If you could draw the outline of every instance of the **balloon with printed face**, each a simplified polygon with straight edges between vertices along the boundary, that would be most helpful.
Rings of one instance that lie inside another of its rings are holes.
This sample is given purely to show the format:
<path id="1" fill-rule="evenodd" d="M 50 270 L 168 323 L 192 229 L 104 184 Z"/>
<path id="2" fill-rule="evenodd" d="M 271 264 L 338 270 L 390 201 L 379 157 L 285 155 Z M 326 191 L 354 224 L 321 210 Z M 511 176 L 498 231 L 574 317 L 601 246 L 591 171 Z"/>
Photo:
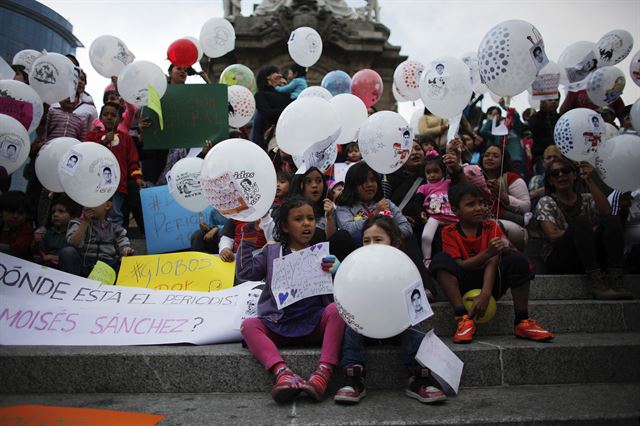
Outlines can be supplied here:
<path id="1" fill-rule="evenodd" d="M 322 79 L 321 86 L 326 89 L 334 96 L 344 93 L 351 93 L 351 78 L 346 72 L 339 70 L 335 70 L 326 74 Z"/>
<path id="2" fill-rule="evenodd" d="M 179 67 L 188 67 L 194 64 L 198 59 L 198 48 L 191 40 L 185 39 L 178 39 L 169 45 L 167 52 L 167 57 L 172 64 Z"/>
<path id="3" fill-rule="evenodd" d="M 469 68 L 461 60 L 454 57 L 441 57 L 427 65 L 421 76 L 420 85 L 420 90 L 423 102 L 426 108 L 433 114 L 442 118 L 450 119 L 460 114 L 464 108 L 468 105 L 472 94 L 472 89 Z"/>
<path id="4" fill-rule="evenodd" d="M 532 24 L 521 20 L 510 20 L 501 23 L 490 29 L 481 42 L 478 51 L 479 73 L 484 82 L 491 91 L 501 96 L 514 96 L 526 90 L 532 83 L 540 69 L 545 66 L 548 61 L 544 48 L 544 42 L 540 33 Z"/>
<path id="5" fill-rule="evenodd" d="M 586 84 L 587 94 L 590 100 L 596 105 L 601 106 L 605 106 L 609 105 L 618 99 L 621 95 L 624 89 L 626 81 L 623 72 L 619 69 L 615 67 L 603 67 L 592 72 L 589 76 Z"/>
<path id="6" fill-rule="evenodd" d="M 124 42 L 115 36 L 109 35 L 102 35 L 94 40 L 91 45 L 89 51 L 89 58 L 92 66 L 100 75 L 106 78 L 110 78 L 113 76 L 118 76 L 125 66 L 133 62 L 136 56 L 129 50 Z"/>
<path id="7" fill-rule="evenodd" d="M 180 160 L 175 163 L 167 176 L 167 181 L 169 192 L 179 205 L 188 210 L 194 212 L 201 212 L 208 207 L 208 202 L 204 195 L 201 185 L 200 178 L 201 171 L 204 160 L 197 157 L 188 157 Z"/>
<path id="8" fill-rule="evenodd" d="M 629 134 L 622 134 L 614 137 L 608 140 L 600 146 L 595 162 L 597 170 L 605 183 L 610 187 L 618 190 L 622 192 L 633 191 L 640 187 L 640 151 L 640 136 Z"/>
<path id="9" fill-rule="evenodd" d="M 206 21 L 201 30 L 199 38 L 200 40 L 200 44 L 205 54 L 211 58 L 217 58 L 222 56 L 231 51 L 235 48 L 235 30 L 229 21 L 223 18 L 214 17 Z"/>
<path id="10" fill-rule="evenodd" d="M 29 78 L 30 85 L 38 94 L 43 102 L 50 105 L 71 97 L 75 96 L 79 75 L 76 71 L 72 62 L 66 57 L 57 53 L 48 53 L 41 56 L 34 61 Z"/>
<path id="11" fill-rule="evenodd" d="M 308 97 L 318 97 L 323 99 L 327 101 L 330 101 L 332 97 L 331 93 L 326 89 L 320 86 L 310 86 L 303 90 L 299 95 L 297 99 Z"/>
<path id="12" fill-rule="evenodd" d="M 362 69 L 355 73 L 352 79 L 351 86 L 351 93 L 361 99 L 367 108 L 369 108 L 376 104 L 382 95 L 383 91 L 383 81 L 378 73 L 370 69 Z"/>
<path id="13" fill-rule="evenodd" d="M 22 166 L 28 157 L 30 149 L 30 141 L 29 136 L 25 128 L 19 121 L 12 117 L 4 114 L 0 114 L 0 166 L 4 168 L 9 175 Z"/>
<path id="14" fill-rule="evenodd" d="M 640 86 L 640 51 L 638 51 L 633 57 L 630 63 L 629 68 L 629 72 L 633 81 L 636 85 Z"/>
<path id="15" fill-rule="evenodd" d="M 471 80 L 473 91 L 476 95 L 487 93 L 489 90 L 487 86 L 483 83 L 480 77 L 479 70 L 479 66 L 476 52 L 468 52 L 461 57 L 461 59 L 470 70 L 471 76 Z"/>
<path id="16" fill-rule="evenodd" d="M 139 107 L 146 106 L 148 102 L 148 86 L 150 83 L 161 98 L 166 91 L 167 85 L 167 80 L 165 75 L 157 65 L 148 61 L 140 60 L 125 66 L 118 78 L 118 91 L 124 100 Z"/>
<path id="17" fill-rule="evenodd" d="M 606 134 L 606 128 L 605 123 L 599 113 L 587 108 L 577 108 L 569 111 L 562 115 L 555 126 L 554 133 L 554 139 L 555 143 L 562 153 L 568 158 L 574 161 L 593 161 L 598 151 L 598 147 L 605 138 Z"/>
<path id="18" fill-rule="evenodd" d="M 58 173 L 58 165 L 63 155 L 71 148 L 76 145 L 82 142 L 74 138 L 66 137 L 59 137 L 48 141 L 39 151 L 35 163 L 35 170 L 37 178 L 48 191 L 60 193 L 64 191 Z"/>
<path id="19" fill-rule="evenodd" d="M 588 76 L 590 72 L 596 69 L 598 64 L 598 56 L 595 43 L 588 41 L 578 41 L 568 46 L 561 54 L 558 60 L 558 65 L 564 71 L 562 76 L 561 83 L 565 85 L 582 81 Z"/>
<path id="20" fill-rule="evenodd" d="M 419 84 L 421 75 L 425 68 L 425 65 L 415 60 L 406 60 L 398 65 L 394 71 L 393 82 L 398 92 L 404 98 L 410 101 L 414 101 L 420 99 L 420 91 Z"/>
<path id="21" fill-rule="evenodd" d="M 389 174 L 401 168 L 408 159 L 410 155 L 412 147 L 413 133 L 407 122 L 400 114 L 390 111 L 380 111 L 369 116 L 360 129 L 358 137 L 358 144 L 364 161 L 378 173 Z"/>
<path id="22" fill-rule="evenodd" d="M 291 33 L 287 42 L 289 54 L 296 63 L 304 67 L 312 67 L 318 60 L 322 53 L 323 45 L 322 40 L 317 31 L 309 27 L 299 27 Z"/>
<path id="23" fill-rule="evenodd" d="M 357 139 L 358 131 L 362 125 L 368 118 L 367 110 L 361 99 L 354 95 L 350 94 L 340 94 L 330 99 L 330 104 L 332 105 L 340 123 L 341 129 L 340 135 L 336 142 L 338 144 L 346 144 Z"/>
<path id="24" fill-rule="evenodd" d="M 85 142 L 72 146 L 67 152 L 62 155 L 57 168 L 59 179 L 65 193 L 77 203 L 84 207 L 93 208 L 98 206 L 109 200 L 115 193 L 119 185 L 121 172 L 118 161 L 110 149 L 98 143 L 90 142 Z"/>
<path id="25" fill-rule="evenodd" d="M 372 338 L 388 338 L 399 334 L 411 325 L 405 294 L 405 290 L 417 283 L 422 283 L 418 269 L 407 255 L 393 246 L 380 244 L 370 244 L 353 251 L 341 264 L 334 278 L 334 299 L 340 315 L 348 326 L 360 334 Z"/>
<path id="26" fill-rule="evenodd" d="M 255 99 L 250 90 L 245 87 L 238 85 L 233 85 L 228 87 L 229 115 L 229 125 L 238 128 L 243 126 L 250 122 L 253 117 L 256 108 Z"/>
<path id="27" fill-rule="evenodd" d="M 255 95 L 257 88 L 254 73 L 247 67 L 241 64 L 232 64 L 224 69 L 221 74 L 219 80 L 219 84 L 225 84 L 229 86 L 236 85 L 242 86 L 250 90 Z"/>
<path id="28" fill-rule="evenodd" d="M 11 116 L 16 119 L 26 128 L 29 133 L 35 131 L 38 126 L 43 115 L 43 103 L 36 91 L 28 85 L 22 82 L 14 80 L 0 80 L 0 114 L 5 114 Z"/>
<path id="29" fill-rule="evenodd" d="M 12 61 L 12 65 L 19 65 L 24 67 L 27 74 L 30 74 L 31 69 L 33 64 L 36 59 L 44 54 L 36 50 L 28 49 L 17 52 Z"/>
<path id="30" fill-rule="evenodd" d="M 630 32 L 620 29 L 607 32 L 596 44 L 596 50 L 599 55 L 598 62 L 598 66 L 613 66 L 623 61 L 629 54 L 632 50 L 633 46 L 633 38 Z"/>
<path id="31" fill-rule="evenodd" d="M 276 173 L 272 162 L 267 154 L 257 145 L 250 141 L 236 138 L 223 141 L 217 144 L 207 153 L 202 166 L 200 179 L 204 195 L 208 202 L 225 217 L 245 222 L 253 222 L 264 216 L 270 209 L 276 193 Z"/>

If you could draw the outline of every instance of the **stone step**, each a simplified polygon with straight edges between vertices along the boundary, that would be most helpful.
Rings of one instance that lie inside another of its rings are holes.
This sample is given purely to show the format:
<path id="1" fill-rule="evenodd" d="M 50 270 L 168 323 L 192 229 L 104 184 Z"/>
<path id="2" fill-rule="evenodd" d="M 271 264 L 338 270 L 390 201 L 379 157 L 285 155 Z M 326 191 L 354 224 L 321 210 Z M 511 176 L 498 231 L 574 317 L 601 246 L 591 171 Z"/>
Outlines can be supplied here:
<path id="1" fill-rule="evenodd" d="M 175 345 L 171 346 L 89 347 L 44 347 L 0 346 L 0 393 L 154 393 L 261 392 L 270 388 L 272 380 L 249 352 L 238 343 L 206 346 Z M 478 337 L 472 344 L 455 346 L 447 336 L 443 340 L 465 364 L 461 385 L 465 387 L 539 384 L 640 382 L 640 369 L 636 368 L 640 355 L 640 333 L 583 333 L 579 334 L 561 334 L 552 342 L 544 343 L 527 341 L 508 336 Z M 401 389 L 406 378 L 401 347 L 378 346 L 367 348 L 368 386 L 373 389 Z M 306 376 L 316 367 L 319 356 L 319 348 L 288 348 L 282 350 L 283 356 L 292 369 Z M 591 396 L 595 399 L 601 392 L 594 390 Z"/>
<path id="2" fill-rule="evenodd" d="M 445 403 L 437 405 L 424 405 L 405 396 L 402 387 L 386 391 L 370 391 L 368 396 L 356 406 L 337 405 L 330 398 L 318 404 L 302 396 L 290 403 L 278 406 L 270 397 L 267 388 L 255 393 L 220 394 L 216 393 L 186 394 L 182 393 L 124 394 L 76 394 L 0 395 L 0 406 L 23 404 L 36 404 L 120 410 L 166 415 L 159 425 L 164 426 L 263 424 L 314 425 L 320 424 L 343 425 L 491 425 L 515 425 L 519 426 L 566 425 L 596 426 L 607 425 L 638 425 L 640 416 L 640 383 L 612 384 L 538 385 L 465 388 L 457 396 L 449 397 Z"/>

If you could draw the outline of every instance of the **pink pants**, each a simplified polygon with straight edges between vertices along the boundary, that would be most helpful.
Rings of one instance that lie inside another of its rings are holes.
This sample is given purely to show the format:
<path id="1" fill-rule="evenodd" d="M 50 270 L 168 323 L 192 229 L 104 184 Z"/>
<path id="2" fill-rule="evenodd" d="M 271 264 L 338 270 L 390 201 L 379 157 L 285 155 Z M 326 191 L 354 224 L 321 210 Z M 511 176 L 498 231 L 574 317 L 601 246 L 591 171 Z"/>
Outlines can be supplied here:
<path id="1" fill-rule="evenodd" d="M 250 351 L 268 371 L 277 363 L 284 362 L 276 347 L 281 346 L 303 344 L 315 344 L 322 343 L 320 359 L 320 363 L 326 363 L 334 366 L 338 364 L 345 324 L 339 315 L 335 304 L 331 303 L 325 309 L 318 325 L 309 335 L 297 337 L 285 337 L 272 332 L 260 319 L 254 318 L 245 319 L 241 326 L 241 333 Z"/>

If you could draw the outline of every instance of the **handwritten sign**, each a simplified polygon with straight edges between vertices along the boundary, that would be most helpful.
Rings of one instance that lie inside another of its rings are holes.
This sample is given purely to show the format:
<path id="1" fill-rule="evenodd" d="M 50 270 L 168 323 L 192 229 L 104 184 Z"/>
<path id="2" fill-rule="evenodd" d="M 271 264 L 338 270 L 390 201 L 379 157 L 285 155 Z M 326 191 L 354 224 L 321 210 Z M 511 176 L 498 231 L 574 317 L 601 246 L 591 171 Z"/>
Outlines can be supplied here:
<path id="1" fill-rule="evenodd" d="M 101 261 L 97 261 L 88 277 L 88 279 L 97 281 L 107 285 L 113 285 L 116 280 L 116 274 L 115 270 L 105 263 Z"/>
<path id="2" fill-rule="evenodd" d="M 6 407 L 0 407 L 0 424 L 5 426 L 32 425 L 126 425 L 151 426 L 156 425 L 166 417 L 161 415 L 110 410 L 87 408 L 63 407 L 37 405 L 18 405 Z"/>
<path id="3" fill-rule="evenodd" d="M 264 286 L 263 282 L 247 282 L 231 288 L 209 293 L 186 291 L 153 290 L 142 288 L 100 285 L 100 283 L 28 262 L 5 254 L 0 254 L 0 345 L 137 345 L 182 343 L 209 344 L 241 341 L 238 319 L 255 316 L 258 296 Z"/>
<path id="4" fill-rule="evenodd" d="M 144 131 L 144 139 L 145 149 L 188 148 L 201 147 L 205 140 L 220 141 L 228 138 L 228 111 L 227 85 L 219 84 L 176 84 L 168 86 L 166 91 L 161 100 L 163 125 L 161 129 L 159 115 L 150 108 L 145 108 L 143 113 L 151 119 L 151 126 Z"/>
<path id="5" fill-rule="evenodd" d="M 203 217 L 209 217 L 211 210 L 211 206 L 201 213 L 194 213 L 180 206 L 170 194 L 167 185 L 142 189 L 140 193 L 145 229 L 145 235 L 147 247 L 147 253 L 154 254 L 182 250 L 190 247 L 190 235 L 198 229 Z"/>
<path id="6" fill-rule="evenodd" d="M 28 130 L 33 119 L 33 106 L 31 103 L 7 97 L 0 97 L 0 113 L 13 117 L 17 120 Z M 0 96 L 2 96 L 1 92 Z"/>
<path id="7" fill-rule="evenodd" d="M 435 377 L 443 387 L 452 390 L 457 395 L 464 364 L 435 334 L 433 330 L 430 330 L 423 339 L 416 355 L 416 359 L 422 366 L 430 369 Z"/>
<path id="8" fill-rule="evenodd" d="M 333 290 L 333 284 L 331 274 L 321 269 L 322 257 L 329 255 L 329 242 L 322 242 L 303 250 L 273 260 L 272 289 L 279 310 L 302 299 L 323 294 L 331 294 Z"/>
<path id="9" fill-rule="evenodd" d="M 225 289 L 232 287 L 234 282 L 235 262 L 223 262 L 218 256 L 197 252 L 182 252 L 169 254 L 123 257 L 116 284 L 120 286 L 139 287 L 160 290 L 193 291 L 209 292 Z"/>

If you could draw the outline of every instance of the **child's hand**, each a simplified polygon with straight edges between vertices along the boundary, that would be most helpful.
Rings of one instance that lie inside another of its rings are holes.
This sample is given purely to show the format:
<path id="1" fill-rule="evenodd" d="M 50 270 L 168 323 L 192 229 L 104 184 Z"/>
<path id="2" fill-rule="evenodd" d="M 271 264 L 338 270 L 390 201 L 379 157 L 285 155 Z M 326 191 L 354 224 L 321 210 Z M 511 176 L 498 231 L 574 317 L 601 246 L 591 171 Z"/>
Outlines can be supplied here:
<path id="1" fill-rule="evenodd" d="M 151 122 L 150 118 L 146 117 L 141 117 L 139 121 L 139 126 L 142 130 L 151 126 Z"/>
<path id="2" fill-rule="evenodd" d="M 34 233 L 34 241 L 37 243 L 43 241 L 44 236 L 46 232 L 47 231 L 43 228 L 38 228 Z"/>
<path id="3" fill-rule="evenodd" d="M 122 249 L 122 256 L 132 256 L 134 253 L 134 249 L 130 247 L 126 247 Z"/>
<path id="4" fill-rule="evenodd" d="M 427 212 L 423 211 L 421 211 L 420 214 L 420 218 L 423 223 L 426 223 L 428 219 L 428 215 Z"/>
<path id="5" fill-rule="evenodd" d="M 211 229 L 210 228 L 207 223 L 201 222 L 199 226 L 202 231 L 206 233 L 207 232 Z"/>
<path id="6" fill-rule="evenodd" d="M 331 199 L 327 198 L 323 200 L 323 207 L 325 216 L 328 216 L 332 214 L 335 209 L 335 205 Z"/>
<path id="7" fill-rule="evenodd" d="M 85 208 L 83 211 L 83 216 L 84 220 L 88 222 L 92 221 L 95 217 L 95 211 L 91 208 Z"/>
<path id="8" fill-rule="evenodd" d="M 213 146 L 213 142 L 212 141 L 207 139 L 207 140 L 204 141 L 204 144 L 202 149 L 202 153 L 206 155 L 210 150 Z"/>
<path id="9" fill-rule="evenodd" d="M 490 257 L 492 257 L 498 254 L 503 252 L 506 248 L 507 247 L 507 243 L 500 237 L 493 237 L 489 242 L 489 246 L 487 247 L 487 251 Z"/>
<path id="10" fill-rule="evenodd" d="M 206 241 L 210 241 L 214 238 L 218 231 L 218 227 L 214 227 L 207 231 L 203 238 L 205 242 Z"/>
<path id="11" fill-rule="evenodd" d="M 220 253 L 220 259 L 225 262 L 232 262 L 235 260 L 235 256 L 233 252 L 229 247 L 223 249 Z"/>
<path id="12" fill-rule="evenodd" d="M 478 295 L 471 299 L 473 302 L 471 309 L 469 312 L 469 316 L 473 318 L 478 318 L 482 317 L 485 313 L 490 299 L 491 294 L 485 294 L 482 292 Z"/>
<path id="13" fill-rule="evenodd" d="M 103 138 L 103 143 L 104 141 L 105 146 L 111 146 L 111 144 L 113 141 L 115 136 L 115 132 L 107 132 Z"/>
<path id="14" fill-rule="evenodd" d="M 385 211 L 385 210 L 389 210 L 389 201 L 384 198 L 382 198 L 376 205 L 375 211 L 374 212 L 376 215 L 381 213 Z"/>
<path id="15" fill-rule="evenodd" d="M 141 188 L 146 188 L 147 186 L 146 182 L 142 179 L 137 179 L 136 181 L 137 187 L 143 189 Z"/>
<path id="16" fill-rule="evenodd" d="M 334 255 L 327 255 L 329 256 L 325 256 L 322 260 L 321 267 L 323 271 L 328 272 L 334 274 L 337 270 L 339 268 L 340 262 Z"/>
<path id="17" fill-rule="evenodd" d="M 582 161 L 579 166 L 579 170 L 580 176 L 581 179 L 588 183 L 591 179 L 592 174 L 594 169 L 592 165 L 586 161 Z"/>

